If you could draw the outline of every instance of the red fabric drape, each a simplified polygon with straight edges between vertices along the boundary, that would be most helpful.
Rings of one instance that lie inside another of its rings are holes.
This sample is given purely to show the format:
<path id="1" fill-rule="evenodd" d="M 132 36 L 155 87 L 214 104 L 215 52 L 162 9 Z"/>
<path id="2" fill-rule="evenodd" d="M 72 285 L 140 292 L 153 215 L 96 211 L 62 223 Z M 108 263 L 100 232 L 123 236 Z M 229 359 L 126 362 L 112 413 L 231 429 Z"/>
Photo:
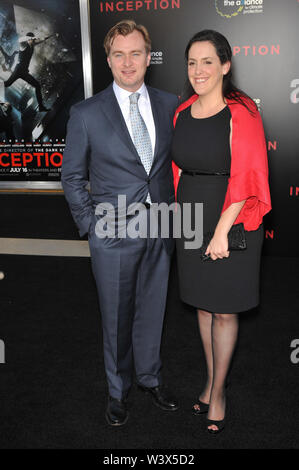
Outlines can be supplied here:
<path id="1" fill-rule="evenodd" d="M 231 112 L 232 120 L 231 161 L 230 176 L 222 211 L 223 212 L 233 203 L 246 200 L 244 205 L 234 223 L 235 224 L 243 222 L 245 230 L 256 230 L 262 222 L 264 215 L 271 210 L 271 203 L 268 179 L 268 162 L 266 145 L 263 126 L 260 114 L 255 108 L 252 101 L 246 98 L 243 98 L 247 105 L 253 111 L 253 115 L 241 104 L 233 100 L 227 99 L 227 103 Z M 179 106 L 176 111 L 173 122 L 175 127 L 179 113 L 191 105 L 198 99 L 198 95 L 194 94 L 193 96 Z M 172 161 L 175 191 L 176 194 L 179 180 L 179 169 L 176 164 Z"/>

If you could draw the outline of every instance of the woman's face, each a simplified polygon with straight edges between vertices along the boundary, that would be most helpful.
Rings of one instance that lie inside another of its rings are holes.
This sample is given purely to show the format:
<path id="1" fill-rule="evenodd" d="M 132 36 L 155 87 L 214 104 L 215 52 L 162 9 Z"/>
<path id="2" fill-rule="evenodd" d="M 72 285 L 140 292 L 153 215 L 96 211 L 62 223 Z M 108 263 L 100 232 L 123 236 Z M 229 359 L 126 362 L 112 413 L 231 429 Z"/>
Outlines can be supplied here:
<path id="1" fill-rule="evenodd" d="M 188 60 L 188 76 L 191 84 L 197 94 L 201 96 L 205 96 L 210 94 L 219 92 L 222 97 L 222 90 L 223 76 L 227 74 L 230 68 L 230 62 L 226 62 L 225 64 L 221 64 L 221 63 L 214 46 L 210 41 L 199 41 L 194 43 L 193 43 L 189 51 Z"/>

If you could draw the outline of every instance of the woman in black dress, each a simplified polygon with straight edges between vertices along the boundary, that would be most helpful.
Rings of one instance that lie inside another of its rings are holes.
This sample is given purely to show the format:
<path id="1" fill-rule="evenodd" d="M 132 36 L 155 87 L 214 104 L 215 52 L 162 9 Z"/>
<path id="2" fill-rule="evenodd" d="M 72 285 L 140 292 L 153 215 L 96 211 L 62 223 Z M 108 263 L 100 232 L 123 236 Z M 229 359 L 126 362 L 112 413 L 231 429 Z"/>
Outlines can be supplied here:
<path id="1" fill-rule="evenodd" d="M 211 231 L 213 235 L 206 252 L 212 260 L 202 261 L 199 249 L 186 249 L 184 235 L 177 240 L 177 257 L 181 300 L 197 308 L 199 325 L 207 366 L 207 383 L 192 411 L 196 414 L 208 413 L 207 429 L 212 434 L 218 433 L 224 428 L 225 406 L 225 382 L 238 335 L 238 313 L 255 307 L 259 301 L 259 269 L 263 236 L 262 217 L 271 207 L 268 183 L 268 173 L 265 140 L 260 116 L 253 101 L 231 84 L 231 47 L 223 35 L 211 30 L 205 30 L 195 35 L 190 41 L 185 52 L 188 65 L 188 82 L 185 91 L 185 100 L 176 113 L 172 153 L 174 164 L 175 184 L 178 177 L 176 170 L 181 172 L 177 192 L 177 200 L 184 215 L 183 203 L 189 203 L 193 209 L 193 223 L 195 203 L 203 203 L 203 233 Z M 229 251 L 227 235 L 234 223 L 244 223 L 247 246 L 245 251 Z"/>

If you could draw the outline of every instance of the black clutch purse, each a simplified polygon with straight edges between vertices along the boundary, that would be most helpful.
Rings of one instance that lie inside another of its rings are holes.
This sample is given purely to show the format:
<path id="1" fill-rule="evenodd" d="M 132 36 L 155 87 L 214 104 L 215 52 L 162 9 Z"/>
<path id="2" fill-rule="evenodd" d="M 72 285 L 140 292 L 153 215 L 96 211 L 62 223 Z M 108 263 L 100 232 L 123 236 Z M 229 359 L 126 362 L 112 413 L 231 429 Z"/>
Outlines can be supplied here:
<path id="1" fill-rule="evenodd" d="M 228 234 L 228 251 L 241 250 L 245 250 L 247 246 L 246 241 L 245 231 L 243 223 L 241 223 L 232 226 Z M 203 237 L 203 243 L 200 249 L 200 256 L 203 261 L 213 260 L 210 255 L 206 255 L 205 252 L 213 236 L 213 232 L 206 232 Z"/>

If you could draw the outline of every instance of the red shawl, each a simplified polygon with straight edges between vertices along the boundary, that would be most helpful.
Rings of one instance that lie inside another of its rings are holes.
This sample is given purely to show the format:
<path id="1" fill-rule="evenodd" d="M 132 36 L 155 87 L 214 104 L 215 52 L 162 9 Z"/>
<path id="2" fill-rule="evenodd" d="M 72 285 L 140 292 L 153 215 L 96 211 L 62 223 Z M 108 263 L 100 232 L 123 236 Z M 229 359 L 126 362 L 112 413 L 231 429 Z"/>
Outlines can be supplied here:
<path id="1" fill-rule="evenodd" d="M 233 224 L 243 223 L 246 231 L 256 230 L 262 222 L 264 215 L 271 210 L 271 203 L 268 180 L 268 165 L 266 145 L 262 121 L 259 112 L 254 108 L 251 99 L 243 98 L 247 105 L 255 113 L 252 114 L 242 105 L 230 99 L 226 100 L 232 116 L 231 166 L 230 171 L 230 176 L 222 212 L 226 210 L 231 204 L 245 200 L 246 201 L 237 218 Z M 179 113 L 190 106 L 198 99 L 198 95 L 196 94 L 180 105 L 175 112 L 174 121 L 175 126 Z M 175 192 L 176 193 L 180 176 L 178 166 L 173 162 L 173 169 Z"/>

